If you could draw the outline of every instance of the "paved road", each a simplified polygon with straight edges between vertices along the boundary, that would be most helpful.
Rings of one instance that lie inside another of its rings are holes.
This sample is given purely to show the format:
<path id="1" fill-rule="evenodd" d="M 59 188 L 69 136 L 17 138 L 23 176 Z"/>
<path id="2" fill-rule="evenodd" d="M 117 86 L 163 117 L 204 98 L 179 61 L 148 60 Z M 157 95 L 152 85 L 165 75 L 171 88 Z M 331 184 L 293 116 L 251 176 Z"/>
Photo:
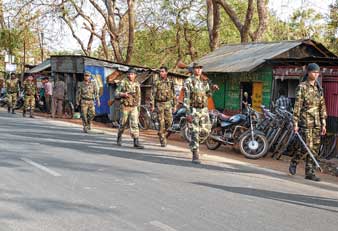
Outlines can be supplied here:
<path id="1" fill-rule="evenodd" d="M 338 186 L 324 182 L 313 183 L 297 177 L 291 177 L 281 173 L 250 166 L 244 163 L 223 159 L 219 162 L 207 161 L 201 166 L 192 165 L 185 149 L 170 146 L 164 149 L 148 141 L 145 150 L 134 150 L 130 138 L 125 138 L 126 145 L 122 148 L 115 146 L 115 135 L 96 132 L 92 134 L 83 134 L 78 126 L 44 119 L 21 118 L 21 115 L 9 115 L 0 108 L 0 231 L 94 231 L 131 231 L 135 230 L 154 231 L 181 231 L 270 230 L 338 230 Z"/>

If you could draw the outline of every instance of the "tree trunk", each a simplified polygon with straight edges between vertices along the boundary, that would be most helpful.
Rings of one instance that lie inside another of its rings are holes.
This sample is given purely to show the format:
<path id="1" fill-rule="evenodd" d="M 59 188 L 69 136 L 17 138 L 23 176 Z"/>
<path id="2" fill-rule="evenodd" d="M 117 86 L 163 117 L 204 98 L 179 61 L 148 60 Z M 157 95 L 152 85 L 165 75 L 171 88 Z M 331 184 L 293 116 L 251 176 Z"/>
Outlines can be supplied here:
<path id="1" fill-rule="evenodd" d="M 264 32 L 267 28 L 268 20 L 267 9 L 266 4 L 266 0 L 257 0 L 257 8 L 259 20 L 259 24 L 256 31 L 254 33 L 252 38 L 254 42 L 260 40 Z"/>
<path id="2" fill-rule="evenodd" d="M 3 0 L 0 0 L 0 29 L 4 29 L 6 27 L 5 24 L 4 16 L 3 7 Z"/>
<path id="3" fill-rule="evenodd" d="M 226 0 L 215 0 L 217 4 L 219 4 L 223 8 L 230 18 L 236 27 L 240 34 L 242 43 L 246 43 L 249 42 L 250 37 L 252 41 L 256 41 L 260 39 L 266 29 L 267 25 L 267 4 L 266 0 L 257 0 L 257 6 L 259 23 L 257 28 L 255 32 L 253 33 L 250 31 L 251 27 L 252 17 L 253 19 L 254 9 L 253 4 L 254 4 L 253 0 L 248 0 L 248 6 L 244 23 L 241 23 L 241 22 L 236 13 L 230 5 L 231 4 L 228 4 Z"/>
<path id="4" fill-rule="evenodd" d="M 137 0 L 128 0 L 128 12 L 129 30 L 128 41 L 128 45 L 126 59 L 126 64 L 129 64 L 131 60 L 133 52 L 134 41 L 135 37 L 135 26 L 136 22 L 135 17 L 135 10 L 137 2 Z"/>
<path id="5" fill-rule="evenodd" d="M 108 47 L 106 41 L 106 35 L 107 31 L 106 30 L 106 25 L 102 30 L 101 37 L 102 38 L 100 38 L 103 51 L 105 58 L 105 59 L 110 60 L 109 56 Z"/>
<path id="6" fill-rule="evenodd" d="M 207 23 L 209 35 L 209 46 L 211 51 L 212 51 L 219 47 L 220 29 L 220 7 L 216 2 L 216 0 L 207 0 Z"/>

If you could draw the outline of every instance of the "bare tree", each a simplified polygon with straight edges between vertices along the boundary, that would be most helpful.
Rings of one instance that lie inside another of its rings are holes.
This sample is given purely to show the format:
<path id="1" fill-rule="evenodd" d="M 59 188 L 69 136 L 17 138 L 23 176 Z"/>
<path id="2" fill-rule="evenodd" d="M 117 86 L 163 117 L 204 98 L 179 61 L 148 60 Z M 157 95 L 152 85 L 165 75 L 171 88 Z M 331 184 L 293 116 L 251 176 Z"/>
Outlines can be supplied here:
<path id="1" fill-rule="evenodd" d="M 137 0 L 127 0 L 127 10 L 123 13 L 120 12 L 120 8 L 117 7 L 117 0 L 104 0 L 104 7 L 106 8 L 101 7 L 95 0 L 89 0 L 90 2 L 101 15 L 104 19 L 107 26 L 107 32 L 110 38 L 110 42 L 114 53 L 114 57 L 117 62 L 125 63 L 129 63 L 132 57 L 134 44 L 135 34 L 135 11 L 137 3 Z M 127 48 L 125 57 L 123 56 L 124 42 L 124 38 L 125 34 L 121 32 L 124 27 L 128 26 Z M 128 21 L 126 22 L 126 18 Z"/>
<path id="2" fill-rule="evenodd" d="M 239 18 L 236 12 L 226 0 L 216 0 L 217 4 L 223 7 L 223 8 L 238 30 L 240 34 L 242 44 L 248 42 L 250 37 L 252 41 L 259 41 L 267 26 L 267 0 L 256 0 L 257 4 L 258 20 L 259 18 L 258 26 L 254 32 L 251 32 L 251 28 L 254 11 L 254 0 L 248 0 L 248 5 L 244 22 L 242 23 Z"/>

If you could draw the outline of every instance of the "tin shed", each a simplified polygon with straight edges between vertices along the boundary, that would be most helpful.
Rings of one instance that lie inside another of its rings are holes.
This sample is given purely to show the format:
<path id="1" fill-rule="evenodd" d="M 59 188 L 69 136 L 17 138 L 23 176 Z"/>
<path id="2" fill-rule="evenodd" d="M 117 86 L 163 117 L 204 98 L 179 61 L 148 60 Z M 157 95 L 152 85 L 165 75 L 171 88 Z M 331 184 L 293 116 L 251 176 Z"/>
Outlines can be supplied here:
<path id="1" fill-rule="evenodd" d="M 278 96 L 277 92 L 282 87 L 286 87 L 289 97 L 293 98 L 296 87 L 299 82 L 299 74 L 294 78 L 280 78 L 276 71 L 279 68 L 272 61 L 276 59 L 283 59 L 312 57 L 327 58 L 337 58 L 335 54 L 326 49 L 323 45 L 312 40 L 297 40 L 295 41 L 263 42 L 255 43 L 225 45 L 199 59 L 197 62 L 203 65 L 203 70 L 214 83 L 220 85 L 220 90 L 214 94 L 214 99 L 216 108 L 223 109 L 229 113 L 238 113 L 241 109 L 241 105 L 243 92 L 248 92 L 252 99 L 252 105 L 256 110 L 260 110 L 260 105 L 263 104 L 269 107 Z"/>

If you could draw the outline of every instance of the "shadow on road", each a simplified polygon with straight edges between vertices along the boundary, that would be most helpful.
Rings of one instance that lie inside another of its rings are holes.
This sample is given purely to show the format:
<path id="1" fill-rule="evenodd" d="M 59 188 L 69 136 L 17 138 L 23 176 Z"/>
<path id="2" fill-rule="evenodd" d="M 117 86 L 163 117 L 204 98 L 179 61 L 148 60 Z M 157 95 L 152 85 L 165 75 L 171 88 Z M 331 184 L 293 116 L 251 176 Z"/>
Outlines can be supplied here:
<path id="1" fill-rule="evenodd" d="M 273 200 L 285 203 L 319 209 L 324 210 L 331 212 L 338 213 L 338 199 L 320 197 L 304 195 L 279 192 L 260 189 L 256 188 L 234 187 L 224 185 L 220 185 L 202 182 L 192 182 L 192 184 L 216 189 L 238 194 L 260 198 Z M 320 206 L 330 207 L 335 209 L 325 208 Z"/>

